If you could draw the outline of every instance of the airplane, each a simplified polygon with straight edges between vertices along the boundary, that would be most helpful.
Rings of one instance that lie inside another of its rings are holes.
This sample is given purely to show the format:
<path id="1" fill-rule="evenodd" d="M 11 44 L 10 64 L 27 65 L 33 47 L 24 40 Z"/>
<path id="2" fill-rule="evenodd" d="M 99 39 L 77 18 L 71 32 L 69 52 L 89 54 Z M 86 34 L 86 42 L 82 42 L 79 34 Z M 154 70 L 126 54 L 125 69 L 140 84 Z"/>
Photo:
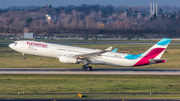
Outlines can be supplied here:
<path id="1" fill-rule="evenodd" d="M 168 60 L 166 59 L 161 59 L 161 55 L 162 56 L 171 40 L 172 39 L 166 38 L 164 38 L 150 48 L 145 52 L 140 54 L 134 55 L 132 54 L 120 53 L 112 51 L 111 52 L 112 46 L 104 50 L 92 49 L 79 47 L 63 45 L 49 43 L 33 41 L 25 40 L 16 41 L 13 43 L 9 44 L 9 47 L 14 50 L 18 52 L 22 53 L 23 56 L 22 59 L 25 60 L 25 54 L 35 55 L 40 56 L 55 58 L 59 58 L 59 62 L 66 63 L 70 63 L 75 64 L 84 63 L 84 65 L 82 67 L 83 69 L 92 70 L 92 68 L 89 64 L 106 65 L 121 67 L 131 67 L 147 65 L 160 63 L 164 63 Z"/>

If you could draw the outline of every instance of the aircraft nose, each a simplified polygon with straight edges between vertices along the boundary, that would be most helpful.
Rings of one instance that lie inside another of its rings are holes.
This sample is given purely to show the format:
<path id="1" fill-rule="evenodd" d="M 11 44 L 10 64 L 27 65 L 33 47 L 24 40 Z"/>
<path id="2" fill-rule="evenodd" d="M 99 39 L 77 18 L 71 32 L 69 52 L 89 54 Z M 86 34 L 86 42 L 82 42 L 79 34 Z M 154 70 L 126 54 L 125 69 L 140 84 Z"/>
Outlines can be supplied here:
<path id="1" fill-rule="evenodd" d="M 9 44 L 9 47 L 12 48 L 13 44 Z"/>

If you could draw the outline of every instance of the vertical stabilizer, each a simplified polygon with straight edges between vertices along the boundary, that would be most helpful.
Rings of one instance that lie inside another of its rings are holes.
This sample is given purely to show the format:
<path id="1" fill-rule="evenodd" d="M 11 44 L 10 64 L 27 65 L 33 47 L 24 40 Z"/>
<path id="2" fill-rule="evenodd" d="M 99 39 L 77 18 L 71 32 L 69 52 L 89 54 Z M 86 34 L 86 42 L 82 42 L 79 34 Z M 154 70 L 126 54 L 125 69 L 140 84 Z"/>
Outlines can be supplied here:
<path id="1" fill-rule="evenodd" d="M 162 56 L 164 52 L 169 44 L 171 40 L 172 39 L 164 38 L 161 40 L 145 52 L 139 57 L 137 63 L 136 62 L 134 66 L 137 66 L 150 64 L 149 60 L 152 59 L 160 59 Z"/>

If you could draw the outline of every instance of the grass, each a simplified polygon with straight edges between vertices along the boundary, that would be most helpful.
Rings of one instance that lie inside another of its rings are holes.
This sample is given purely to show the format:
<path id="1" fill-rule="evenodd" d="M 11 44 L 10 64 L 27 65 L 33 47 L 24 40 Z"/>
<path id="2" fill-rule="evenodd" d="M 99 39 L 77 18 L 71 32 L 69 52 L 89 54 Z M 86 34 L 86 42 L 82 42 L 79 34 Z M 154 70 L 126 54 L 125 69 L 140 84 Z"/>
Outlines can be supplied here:
<path id="1" fill-rule="evenodd" d="M 154 89 L 155 94 L 156 93 L 180 93 L 179 88 L 180 90 L 180 81 L 179 76 L 130 76 L 108 75 L 90 75 L 92 76 L 86 75 L 0 75 L 0 81 L 1 79 L 0 88 L 0 94 L 17 94 L 19 90 L 20 94 L 22 94 L 22 92 L 27 93 L 87 93 L 87 89 L 90 93 L 149 93 Z M 131 94 L 133 95 L 86 95 L 88 99 L 89 98 L 141 98 L 164 98 L 180 98 L 179 95 L 135 95 Z M 74 95 L 0 95 L 0 98 L 42 98 L 40 97 L 47 98 L 74 98 L 78 96 Z"/>
<path id="2" fill-rule="evenodd" d="M 180 81 L 179 76 L 130 76 L 110 75 L 60 75 L 0 75 L 1 84 L 0 87 L 0 93 L 3 94 L 17 93 L 19 91 L 22 93 L 23 90 L 25 93 L 87 93 L 87 89 L 90 93 L 148 93 L 152 90 L 154 89 L 155 93 L 180 93 L 179 88 L 180 90 Z"/>
<path id="3" fill-rule="evenodd" d="M 60 63 L 58 59 L 42 57 L 40 57 L 40 60 L 38 60 L 39 56 L 26 55 L 26 60 L 22 60 L 22 54 L 14 51 L 9 48 L 8 45 L 0 45 L 0 68 L 82 68 L 80 67 L 84 64 L 68 64 Z M 163 58 L 168 60 L 166 63 L 156 64 L 144 66 L 136 67 L 117 67 L 97 65 L 90 65 L 94 68 L 148 68 L 167 69 L 179 69 L 180 65 L 180 61 L 179 63 L 180 57 L 179 58 L 180 52 L 180 45 L 172 44 L 169 45 L 169 46 L 162 57 Z M 121 44 L 108 44 L 93 44 L 89 45 L 72 45 L 74 46 L 90 48 L 97 49 L 105 49 L 110 46 L 113 46 L 114 48 L 118 48 L 118 52 L 126 53 L 131 54 L 139 54 L 146 51 L 148 49 L 153 45 L 149 44 L 145 44 L 137 45 L 125 44 L 127 45 Z"/>

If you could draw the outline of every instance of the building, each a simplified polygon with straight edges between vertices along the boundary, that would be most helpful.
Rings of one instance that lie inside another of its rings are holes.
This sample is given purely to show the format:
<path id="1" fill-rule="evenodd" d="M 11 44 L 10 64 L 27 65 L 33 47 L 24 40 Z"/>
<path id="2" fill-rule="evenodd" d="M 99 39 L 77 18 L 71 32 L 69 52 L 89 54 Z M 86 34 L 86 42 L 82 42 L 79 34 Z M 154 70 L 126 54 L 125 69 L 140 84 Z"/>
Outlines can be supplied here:
<path id="1" fill-rule="evenodd" d="M 24 39 L 33 39 L 34 37 L 34 33 L 24 33 Z"/>
<path id="2" fill-rule="evenodd" d="M 48 14 L 46 14 L 46 18 L 48 22 L 49 23 L 51 19 L 55 21 L 61 20 L 60 19 L 60 17 L 52 16 Z"/>
<path id="3" fill-rule="evenodd" d="M 149 12 L 145 11 L 140 11 L 134 10 L 130 8 L 130 9 L 121 14 L 121 16 L 128 17 L 133 17 L 137 18 L 141 17 L 145 17 L 149 15 Z"/>
<path id="4" fill-rule="evenodd" d="M 51 4 L 47 4 L 46 8 L 51 9 L 52 7 L 52 5 Z"/>

